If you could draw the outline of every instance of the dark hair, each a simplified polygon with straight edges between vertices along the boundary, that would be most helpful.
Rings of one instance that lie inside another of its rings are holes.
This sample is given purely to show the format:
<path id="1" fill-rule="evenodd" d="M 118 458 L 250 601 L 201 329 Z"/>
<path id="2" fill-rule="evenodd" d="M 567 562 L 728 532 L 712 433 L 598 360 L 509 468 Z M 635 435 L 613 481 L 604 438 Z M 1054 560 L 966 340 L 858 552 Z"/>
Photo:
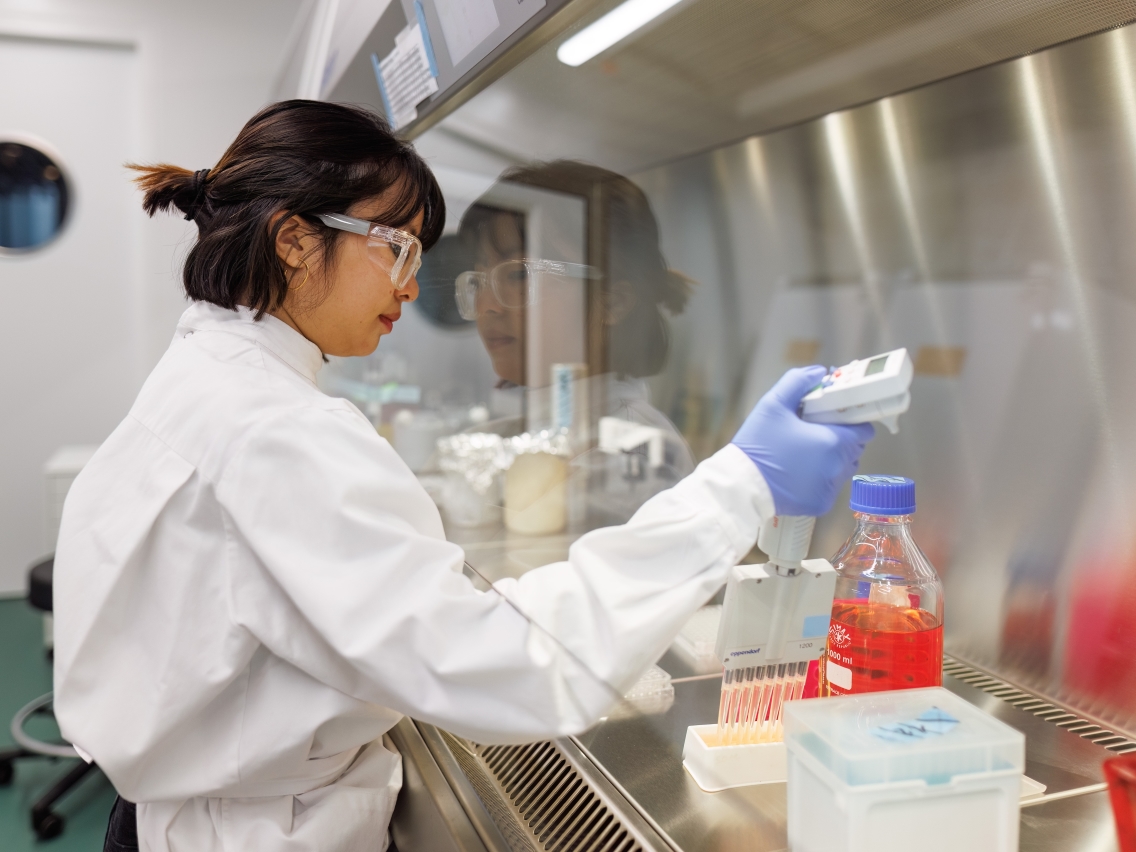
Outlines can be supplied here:
<path id="1" fill-rule="evenodd" d="M 407 144 L 394 136 L 383 118 L 363 108 L 308 100 L 289 100 L 269 105 L 249 120 L 214 168 L 194 172 L 172 165 L 127 166 L 141 173 L 135 180 L 145 192 L 143 206 L 148 215 L 175 207 L 198 225 L 198 238 L 185 260 L 183 278 L 187 296 L 231 309 L 244 303 L 259 316 L 282 305 L 289 284 L 275 245 L 278 232 L 290 215 L 303 215 L 320 237 L 324 267 L 330 266 L 341 231 L 325 227 L 314 215 L 347 212 L 351 205 L 395 189 L 380 221 L 395 228 L 405 225 L 421 211 L 425 217 L 419 238 L 427 250 L 441 237 L 446 212 L 440 188 L 423 159 Z M 284 212 L 272 226 L 272 216 Z"/>
<path id="2" fill-rule="evenodd" d="M 622 321 L 607 328 L 606 369 L 626 376 L 639 377 L 654 375 L 664 368 L 669 350 L 669 325 L 661 309 L 674 316 L 684 311 L 693 283 L 689 278 L 669 269 L 661 252 L 658 225 L 645 193 L 626 176 L 581 161 L 559 160 L 512 168 L 501 174 L 500 182 L 521 184 L 585 197 L 590 217 L 599 217 L 604 243 L 599 253 L 603 260 L 601 287 L 606 289 L 625 281 L 634 291 L 634 306 Z M 463 217 L 459 231 L 471 241 L 492 233 L 491 220 L 502 215 L 521 216 L 492 206 L 491 202 L 473 204 Z"/>

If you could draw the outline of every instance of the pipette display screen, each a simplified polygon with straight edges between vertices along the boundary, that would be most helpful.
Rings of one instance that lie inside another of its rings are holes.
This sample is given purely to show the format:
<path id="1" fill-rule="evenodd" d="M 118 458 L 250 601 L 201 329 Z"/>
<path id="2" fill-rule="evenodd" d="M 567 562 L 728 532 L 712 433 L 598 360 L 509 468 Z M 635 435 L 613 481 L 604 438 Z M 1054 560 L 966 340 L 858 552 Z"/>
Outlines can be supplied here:
<path id="1" fill-rule="evenodd" d="M 865 371 L 865 376 L 869 376 L 883 371 L 887 362 L 888 356 L 884 355 L 871 360 L 868 364 Z"/>

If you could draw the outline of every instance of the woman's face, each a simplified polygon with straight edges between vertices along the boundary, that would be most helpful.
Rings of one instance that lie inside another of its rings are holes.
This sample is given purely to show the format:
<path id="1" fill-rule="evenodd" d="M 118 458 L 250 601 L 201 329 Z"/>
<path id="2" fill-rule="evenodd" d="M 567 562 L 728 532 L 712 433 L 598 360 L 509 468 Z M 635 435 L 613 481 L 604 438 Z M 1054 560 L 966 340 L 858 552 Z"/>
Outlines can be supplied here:
<path id="1" fill-rule="evenodd" d="M 388 334 L 400 317 L 404 304 L 418 297 L 418 282 L 413 278 L 400 290 L 395 289 L 388 273 L 370 257 L 370 252 L 384 250 L 369 246 L 366 236 L 341 232 L 335 246 L 335 256 L 329 264 L 323 264 L 314 228 L 294 216 L 283 227 L 277 241 L 278 254 L 291 271 L 289 292 L 282 308 L 272 314 L 290 325 L 319 347 L 324 354 L 340 356 L 365 356 L 374 352 L 382 336 Z M 345 214 L 374 222 L 385 208 L 384 199 L 380 197 L 355 204 Z M 419 212 L 408 224 L 379 223 L 401 228 L 417 236 L 423 224 L 423 213 Z"/>
<path id="2" fill-rule="evenodd" d="M 477 329 L 491 360 L 494 371 L 500 378 L 517 385 L 525 385 L 526 315 L 524 306 L 507 308 L 500 304 L 489 285 L 480 289 L 477 302 Z M 482 233 L 477 249 L 476 270 L 492 276 L 495 267 L 504 261 L 524 258 L 523 236 L 513 216 L 493 216 L 489 225 Z"/>

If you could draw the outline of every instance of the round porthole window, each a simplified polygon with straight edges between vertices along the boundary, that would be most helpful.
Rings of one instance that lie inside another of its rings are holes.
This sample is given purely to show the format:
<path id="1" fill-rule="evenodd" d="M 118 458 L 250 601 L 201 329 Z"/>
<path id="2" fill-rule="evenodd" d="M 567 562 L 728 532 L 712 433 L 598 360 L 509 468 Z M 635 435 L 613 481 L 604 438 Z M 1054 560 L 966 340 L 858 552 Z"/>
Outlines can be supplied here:
<path id="1" fill-rule="evenodd" d="M 69 203 L 70 190 L 60 165 L 49 156 L 32 145 L 0 138 L 0 253 L 11 254 L 28 252 L 46 246 L 60 233 L 66 220 Z"/>

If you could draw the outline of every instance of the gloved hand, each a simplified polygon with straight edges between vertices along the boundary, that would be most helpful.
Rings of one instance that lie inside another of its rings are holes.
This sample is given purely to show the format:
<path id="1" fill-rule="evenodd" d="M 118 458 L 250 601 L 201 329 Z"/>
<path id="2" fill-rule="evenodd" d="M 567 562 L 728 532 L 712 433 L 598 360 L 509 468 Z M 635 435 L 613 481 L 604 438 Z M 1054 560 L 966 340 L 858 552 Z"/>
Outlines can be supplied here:
<path id="1" fill-rule="evenodd" d="M 791 368 L 761 399 L 750 413 L 732 441 L 755 463 L 770 488 L 777 513 L 781 515 L 823 516 L 830 510 L 842 485 L 856 472 L 861 454 L 874 433 L 872 424 L 842 425 L 815 424 L 803 421 L 797 413 L 802 398 L 816 386 L 827 373 L 824 367 Z"/>

